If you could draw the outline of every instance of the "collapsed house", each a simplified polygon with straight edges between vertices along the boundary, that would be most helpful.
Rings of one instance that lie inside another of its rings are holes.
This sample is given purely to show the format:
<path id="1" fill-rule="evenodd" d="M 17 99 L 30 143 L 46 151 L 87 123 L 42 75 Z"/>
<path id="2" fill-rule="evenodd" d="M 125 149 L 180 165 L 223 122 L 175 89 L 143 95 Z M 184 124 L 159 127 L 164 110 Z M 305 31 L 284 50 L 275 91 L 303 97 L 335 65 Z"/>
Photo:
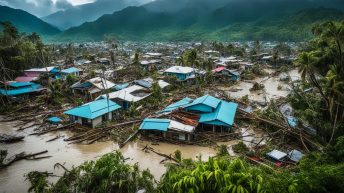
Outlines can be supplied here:
<path id="1" fill-rule="evenodd" d="M 137 85 L 132 85 L 132 86 L 125 88 L 121 90 L 102 95 L 97 98 L 98 99 L 104 99 L 108 98 L 121 106 L 125 109 L 128 109 L 132 103 L 138 102 L 146 98 L 151 95 L 151 92 L 145 88 L 141 86 Z"/>
<path id="2" fill-rule="evenodd" d="M 79 81 L 71 86 L 71 87 L 73 90 L 73 92 L 78 93 L 87 94 L 92 100 L 98 97 L 102 91 L 106 90 L 110 90 L 114 88 L 116 85 L 113 83 L 105 79 L 98 77 L 83 81 Z"/>
<path id="3" fill-rule="evenodd" d="M 79 124 L 85 126 L 93 128 L 107 121 L 114 119 L 117 116 L 118 110 L 122 107 L 108 99 L 101 99 L 88 103 L 84 104 L 80 106 L 76 107 L 64 112 L 64 114 L 69 115 L 70 119 L 70 122 L 74 122 Z"/>
<path id="4" fill-rule="evenodd" d="M 149 78 L 142 79 L 138 80 L 135 80 L 134 83 L 140 86 L 147 88 L 151 88 L 153 85 L 154 81 L 153 79 L 149 77 Z M 163 80 L 158 80 L 157 82 L 160 88 L 164 89 L 165 88 L 169 86 L 170 86 L 170 84 Z"/>
<path id="5" fill-rule="evenodd" d="M 189 141 L 196 138 L 195 132 L 209 131 L 216 132 L 229 132 L 234 125 L 234 120 L 238 104 L 222 100 L 209 95 L 205 95 L 196 99 L 185 98 L 168 106 L 162 111 L 158 112 L 160 118 L 148 118 L 144 120 L 140 126 L 140 129 L 143 134 L 147 136 L 151 136 L 163 138 L 169 138 L 178 139 L 184 141 Z"/>
<path id="6" fill-rule="evenodd" d="M 229 77 L 234 81 L 238 81 L 240 78 L 240 73 L 236 70 L 230 70 L 224 67 L 219 67 L 212 70 L 212 71 L 215 77 L 220 77 L 224 76 L 225 77 Z"/>
<path id="7" fill-rule="evenodd" d="M 144 60 L 140 62 L 141 69 L 142 67 L 145 70 L 151 71 L 155 69 L 161 69 L 162 64 L 161 60 Z"/>
<path id="8" fill-rule="evenodd" d="M 190 125 L 187 125 L 177 121 L 169 119 L 157 119 L 145 118 L 139 128 L 142 132 L 142 134 L 151 137 L 157 137 L 161 136 L 164 138 L 168 138 L 180 140 L 185 141 L 190 141 L 194 138 L 193 133 L 195 129 L 195 127 Z"/>

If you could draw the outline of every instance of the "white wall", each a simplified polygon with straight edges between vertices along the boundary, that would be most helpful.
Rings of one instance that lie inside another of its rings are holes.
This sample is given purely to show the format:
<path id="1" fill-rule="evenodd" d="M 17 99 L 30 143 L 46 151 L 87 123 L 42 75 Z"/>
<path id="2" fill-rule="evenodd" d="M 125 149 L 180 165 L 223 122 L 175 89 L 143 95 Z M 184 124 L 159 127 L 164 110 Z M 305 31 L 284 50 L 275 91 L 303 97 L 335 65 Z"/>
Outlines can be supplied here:
<path id="1" fill-rule="evenodd" d="M 98 117 L 92 120 L 92 126 L 95 127 L 101 124 L 102 122 L 102 116 Z"/>

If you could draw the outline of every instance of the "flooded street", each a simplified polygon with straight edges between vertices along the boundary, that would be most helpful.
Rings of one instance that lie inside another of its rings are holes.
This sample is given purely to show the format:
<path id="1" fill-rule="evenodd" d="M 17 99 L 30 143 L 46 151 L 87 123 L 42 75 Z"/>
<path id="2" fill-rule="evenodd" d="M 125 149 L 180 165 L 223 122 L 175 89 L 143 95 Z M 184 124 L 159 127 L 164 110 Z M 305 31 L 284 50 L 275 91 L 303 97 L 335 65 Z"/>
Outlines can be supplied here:
<path id="1" fill-rule="evenodd" d="M 55 141 L 47 142 L 46 141 L 53 138 L 58 134 L 68 136 L 72 134 L 68 132 L 49 133 L 41 136 L 30 136 L 27 134 L 31 133 L 32 129 L 28 129 L 23 132 L 17 132 L 15 128 L 14 129 L 15 122 L 9 123 L 0 123 L 0 133 L 15 134 L 20 134 L 25 135 L 24 141 L 11 144 L 0 144 L 0 149 L 7 149 L 9 154 L 8 157 L 21 152 L 33 153 L 48 150 L 47 155 L 53 156 L 51 158 L 39 160 L 25 160 L 19 161 L 8 167 L 0 170 L 0 193 L 14 193 L 27 192 L 29 186 L 29 182 L 25 180 L 24 174 L 35 170 L 52 172 L 57 175 L 63 174 L 63 170 L 55 169 L 54 171 L 54 164 L 59 163 L 64 164 L 67 168 L 71 168 L 74 164 L 76 166 L 88 160 L 94 160 L 105 154 L 118 149 L 118 145 L 110 141 L 108 142 L 100 142 L 89 145 L 73 144 L 69 144 L 61 138 Z M 129 143 L 123 148 L 120 150 L 123 154 L 125 158 L 131 158 L 126 162 L 133 164 L 138 162 L 141 169 L 145 169 L 148 168 L 158 180 L 165 171 L 164 165 L 159 162 L 164 159 L 160 156 L 153 153 L 146 153 L 141 150 L 150 142 L 139 141 Z M 156 151 L 167 154 L 173 153 L 177 149 L 181 150 L 183 158 L 195 158 L 201 154 L 203 160 L 207 160 L 209 156 L 212 156 L 216 154 L 216 150 L 212 148 L 195 146 L 182 146 L 163 143 L 159 143 L 159 145 L 153 146 L 151 145 Z M 58 179 L 56 178 L 51 178 L 52 183 Z"/>

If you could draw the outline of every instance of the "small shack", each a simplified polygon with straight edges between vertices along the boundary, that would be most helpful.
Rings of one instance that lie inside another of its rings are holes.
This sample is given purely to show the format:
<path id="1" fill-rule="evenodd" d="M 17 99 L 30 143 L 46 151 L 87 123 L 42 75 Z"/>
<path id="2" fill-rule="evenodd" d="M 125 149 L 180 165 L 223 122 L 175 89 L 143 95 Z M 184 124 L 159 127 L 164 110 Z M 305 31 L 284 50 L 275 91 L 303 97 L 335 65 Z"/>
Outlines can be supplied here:
<path id="1" fill-rule="evenodd" d="M 74 67 L 70 67 L 72 68 L 68 68 L 63 70 L 61 70 L 60 74 L 61 72 L 61 78 L 64 79 L 69 75 L 80 76 L 80 75 L 82 71 L 82 70 L 79 69 Z"/>
<path id="2" fill-rule="evenodd" d="M 103 123 L 104 122 L 114 119 L 117 115 L 118 110 L 122 107 L 112 101 L 107 99 L 101 99 L 76 107 L 64 112 L 64 114 L 69 115 L 71 120 L 69 121 L 78 123 L 84 126 L 91 127 L 93 128 Z"/>
<path id="3" fill-rule="evenodd" d="M 170 76 L 174 76 L 180 81 L 185 81 L 189 79 L 192 79 L 196 77 L 196 69 L 189 67 L 177 66 L 173 66 L 164 71 L 164 75 Z"/>
<path id="4" fill-rule="evenodd" d="M 193 126 L 187 125 L 177 121 L 169 119 L 164 119 L 146 118 L 142 123 L 139 128 L 142 134 L 151 138 L 157 138 L 155 139 L 164 138 L 177 140 L 184 141 L 191 141 L 194 137 L 193 133 L 195 129 L 195 127 Z"/>

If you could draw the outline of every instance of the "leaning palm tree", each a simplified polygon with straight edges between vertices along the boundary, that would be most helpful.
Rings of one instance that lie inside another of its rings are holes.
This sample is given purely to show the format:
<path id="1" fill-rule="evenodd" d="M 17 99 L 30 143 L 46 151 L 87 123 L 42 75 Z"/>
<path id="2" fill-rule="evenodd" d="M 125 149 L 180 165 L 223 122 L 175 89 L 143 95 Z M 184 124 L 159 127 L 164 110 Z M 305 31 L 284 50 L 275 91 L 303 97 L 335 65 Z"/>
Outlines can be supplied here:
<path id="1" fill-rule="evenodd" d="M 300 54 L 298 59 L 297 61 L 297 65 L 299 68 L 299 72 L 303 81 L 308 77 L 311 82 L 319 91 L 321 95 L 325 101 L 327 106 L 329 105 L 329 102 L 327 96 L 324 94 L 323 89 L 318 80 L 317 79 L 315 72 L 315 65 L 317 64 L 318 60 L 318 59 L 316 56 L 316 52 L 304 52 Z"/>

